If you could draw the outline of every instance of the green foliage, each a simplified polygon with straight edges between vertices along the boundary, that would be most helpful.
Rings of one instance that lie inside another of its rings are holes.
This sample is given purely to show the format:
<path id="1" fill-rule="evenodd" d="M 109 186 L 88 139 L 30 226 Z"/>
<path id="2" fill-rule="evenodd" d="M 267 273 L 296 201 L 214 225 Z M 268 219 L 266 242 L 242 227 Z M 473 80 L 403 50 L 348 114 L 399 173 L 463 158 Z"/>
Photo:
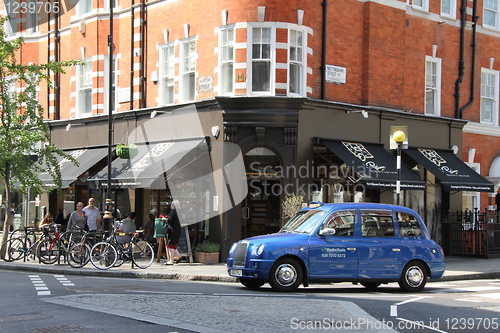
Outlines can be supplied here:
<path id="1" fill-rule="evenodd" d="M 53 86 L 49 77 L 56 73 L 65 73 L 64 68 L 81 63 L 77 61 L 51 62 L 44 64 L 26 64 L 18 63 L 16 56 L 23 44 L 23 38 L 7 38 L 4 28 L 5 18 L 0 16 L 0 160 L 0 176 L 4 181 L 6 206 L 10 208 L 10 189 L 16 182 L 25 194 L 29 188 L 32 194 L 40 194 L 44 191 L 43 184 L 39 177 L 40 173 L 49 173 L 57 186 L 61 187 L 61 176 L 57 157 L 64 157 L 76 164 L 76 160 L 53 145 L 50 141 L 50 130 L 43 118 L 43 109 L 38 100 L 37 92 L 39 87 L 44 83 L 49 87 Z M 12 222 L 11 214 L 5 214 L 5 219 L 2 241 L 5 241 L 8 229 Z"/>
<path id="2" fill-rule="evenodd" d="M 116 148 L 116 152 L 117 156 L 123 159 L 130 159 L 135 157 L 138 153 L 138 146 L 134 144 L 126 145 L 122 144 L 118 144 Z"/>
<path id="3" fill-rule="evenodd" d="M 195 252 L 213 253 L 220 252 L 220 244 L 214 242 L 206 241 L 201 242 L 203 243 L 199 243 L 195 246 L 194 251 Z"/>
<path id="4" fill-rule="evenodd" d="M 29 187 L 31 192 L 38 194 L 43 193 L 43 185 L 38 176 L 41 173 L 47 172 L 53 175 L 55 184 L 61 186 L 60 172 L 58 164 L 57 156 L 66 157 L 71 161 L 75 162 L 75 160 L 50 143 L 50 131 L 43 117 L 43 109 L 38 100 L 37 91 L 39 86 L 44 83 L 51 87 L 50 75 L 57 73 L 65 73 L 64 68 L 80 63 L 76 61 L 52 62 L 44 64 L 19 64 L 15 56 L 23 44 L 23 37 L 13 39 L 7 38 L 4 29 L 5 18 L 0 17 L 0 110 L 1 114 L 0 133 L 0 177 L 4 177 L 6 190 L 9 190 L 12 185 L 17 182 L 24 193 Z M 37 160 L 30 159 L 29 156 L 37 156 Z"/>

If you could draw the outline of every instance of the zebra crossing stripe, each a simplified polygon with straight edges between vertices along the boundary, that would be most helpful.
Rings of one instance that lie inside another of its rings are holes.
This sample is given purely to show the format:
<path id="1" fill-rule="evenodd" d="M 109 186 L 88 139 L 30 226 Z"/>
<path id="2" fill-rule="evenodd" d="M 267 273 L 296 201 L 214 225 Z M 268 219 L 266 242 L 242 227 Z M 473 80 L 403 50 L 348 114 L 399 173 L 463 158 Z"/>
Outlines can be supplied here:
<path id="1" fill-rule="evenodd" d="M 41 296 L 42 295 L 50 295 L 51 293 L 50 291 L 39 275 L 29 275 L 29 277 L 34 287 L 37 292 L 37 295 Z"/>

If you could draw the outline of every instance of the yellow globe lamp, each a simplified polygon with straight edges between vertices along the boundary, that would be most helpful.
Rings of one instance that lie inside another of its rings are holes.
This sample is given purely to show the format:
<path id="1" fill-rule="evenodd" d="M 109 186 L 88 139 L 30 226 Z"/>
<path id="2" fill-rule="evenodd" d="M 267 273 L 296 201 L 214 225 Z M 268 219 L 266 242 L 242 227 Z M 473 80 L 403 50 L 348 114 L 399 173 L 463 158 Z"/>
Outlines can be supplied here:
<path id="1" fill-rule="evenodd" d="M 394 131 L 393 137 L 394 141 L 398 143 L 400 143 L 404 142 L 406 138 L 406 134 L 403 131 L 399 130 L 395 132 Z"/>

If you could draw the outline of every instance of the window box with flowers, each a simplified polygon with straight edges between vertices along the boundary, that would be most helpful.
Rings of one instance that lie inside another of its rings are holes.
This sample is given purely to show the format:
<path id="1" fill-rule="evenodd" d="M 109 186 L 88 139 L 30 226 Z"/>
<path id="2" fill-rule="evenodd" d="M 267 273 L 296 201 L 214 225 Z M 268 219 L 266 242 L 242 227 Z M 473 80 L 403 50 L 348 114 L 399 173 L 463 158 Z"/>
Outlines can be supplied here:
<path id="1" fill-rule="evenodd" d="M 116 148 L 116 155 L 121 158 L 124 159 L 131 159 L 138 155 L 138 146 L 134 144 L 125 145 L 123 144 L 118 144 Z"/>

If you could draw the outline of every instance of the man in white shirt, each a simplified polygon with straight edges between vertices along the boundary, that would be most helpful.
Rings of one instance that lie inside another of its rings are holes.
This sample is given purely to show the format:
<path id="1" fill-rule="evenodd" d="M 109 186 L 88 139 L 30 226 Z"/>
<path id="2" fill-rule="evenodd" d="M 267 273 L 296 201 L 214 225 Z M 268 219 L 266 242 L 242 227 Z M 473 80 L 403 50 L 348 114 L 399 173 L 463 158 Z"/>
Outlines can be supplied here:
<path id="1" fill-rule="evenodd" d="M 83 210 L 87 216 L 87 223 L 89 230 L 89 232 L 95 232 L 99 230 L 100 230 L 101 224 L 100 226 L 101 218 L 100 213 L 98 208 L 94 206 L 95 202 L 95 198 L 89 198 L 87 206 L 83 208 Z"/>

